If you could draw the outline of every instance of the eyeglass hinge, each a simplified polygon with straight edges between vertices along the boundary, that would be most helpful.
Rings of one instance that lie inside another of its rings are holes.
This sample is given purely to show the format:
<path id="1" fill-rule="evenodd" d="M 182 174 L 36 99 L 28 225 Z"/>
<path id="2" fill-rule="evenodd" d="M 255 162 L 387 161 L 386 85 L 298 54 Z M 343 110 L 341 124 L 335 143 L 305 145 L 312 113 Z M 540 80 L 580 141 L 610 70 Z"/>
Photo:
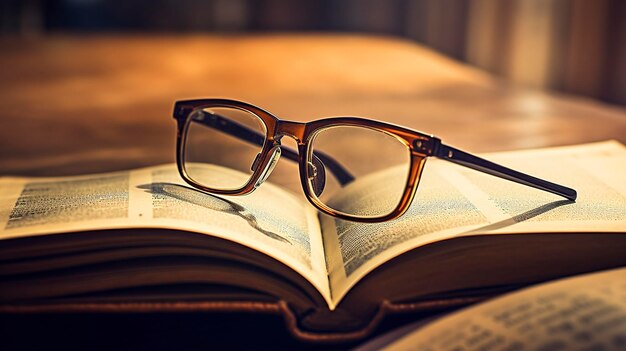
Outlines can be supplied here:
<path id="1" fill-rule="evenodd" d="M 441 140 L 436 137 L 432 136 L 425 140 L 415 140 L 413 145 L 415 150 L 419 153 L 424 154 L 428 156 L 434 156 L 438 154 L 440 145 L 441 145 Z"/>
<path id="2" fill-rule="evenodd" d="M 190 113 L 192 109 L 190 108 L 186 108 L 185 106 L 181 105 L 175 107 L 174 117 L 178 119 L 181 119 L 185 117 Z"/>

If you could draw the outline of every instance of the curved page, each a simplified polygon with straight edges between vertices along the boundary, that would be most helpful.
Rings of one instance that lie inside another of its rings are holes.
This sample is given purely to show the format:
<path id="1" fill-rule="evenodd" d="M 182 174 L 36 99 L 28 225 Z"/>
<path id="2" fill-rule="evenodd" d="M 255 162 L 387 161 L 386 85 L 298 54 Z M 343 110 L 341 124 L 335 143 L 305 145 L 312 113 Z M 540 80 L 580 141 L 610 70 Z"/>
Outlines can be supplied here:
<path id="1" fill-rule="evenodd" d="M 377 224 L 363 224 L 320 216 L 334 303 L 338 304 L 352 286 L 374 269 L 402 253 L 433 242 L 463 235 L 486 234 L 581 232 L 625 232 L 626 225 L 626 148 L 619 143 L 610 141 L 577 146 L 501 153 L 486 155 L 487 159 L 532 175 L 574 188 L 579 192 L 577 202 L 565 200 L 559 196 L 436 159 L 428 161 L 414 201 L 406 214 L 396 220 Z M 378 201 L 386 201 L 387 186 L 395 180 L 404 178 L 393 168 L 357 180 L 331 201 L 343 202 L 353 206 L 367 206 Z"/>
<path id="2" fill-rule="evenodd" d="M 121 228 L 166 228 L 201 233 L 226 239 L 242 244 L 276 259 L 300 274 L 314 286 L 326 300 L 330 301 L 329 287 L 319 224 L 314 209 L 291 194 L 269 183 L 265 183 L 249 196 L 215 196 L 193 189 L 181 180 L 175 165 L 165 165 L 134 170 L 102 174 L 57 178 L 17 178 L 5 177 L 0 180 L 0 239 L 49 234 Z M 204 170 L 214 177 L 244 177 L 241 173 L 225 168 L 204 165 Z"/>
<path id="3" fill-rule="evenodd" d="M 375 348 L 388 351 L 419 350 L 427 351 L 442 350 L 492 350 L 496 351 L 517 350 L 624 350 L 626 346 L 626 268 L 581 276 L 538 285 L 464 310 L 438 320 L 404 336 L 382 348 Z"/>

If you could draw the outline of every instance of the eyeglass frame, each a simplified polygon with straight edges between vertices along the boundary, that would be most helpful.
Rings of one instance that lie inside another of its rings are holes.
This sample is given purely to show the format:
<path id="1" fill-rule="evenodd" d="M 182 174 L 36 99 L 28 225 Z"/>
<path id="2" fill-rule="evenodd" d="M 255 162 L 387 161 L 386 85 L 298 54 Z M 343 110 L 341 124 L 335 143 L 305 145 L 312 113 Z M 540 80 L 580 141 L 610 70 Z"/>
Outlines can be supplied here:
<path id="1" fill-rule="evenodd" d="M 270 164 L 277 162 L 274 150 L 284 150 L 283 154 L 287 159 L 298 162 L 301 185 L 307 199 L 315 208 L 328 215 L 345 220 L 368 223 L 378 223 L 395 219 L 403 215 L 409 208 L 414 198 L 427 157 L 435 157 L 448 161 L 491 175 L 561 196 L 572 201 L 576 200 L 577 192 L 573 189 L 528 175 L 486 160 L 442 143 L 438 137 L 390 123 L 357 117 L 333 117 L 304 122 L 282 120 L 267 111 L 249 103 L 229 99 L 214 98 L 208 99 L 181 100 L 175 102 L 173 116 L 177 123 L 177 150 L 176 155 L 178 171 L 185 182 L 198 189 L 209 193 L 221 195 L 243 195 L 251 193 L 260 185 L 259 180 L 263 177 L 261 183 L 267 178 Z M 325 158 L 332 172 L 340 183 L 344 184 L 352 180 L 350 174 L 331 158 L 317 152 L 313 155 L 310 142 L 320 131 L 335 126 L 348 126 L 369 128 L 393 136 L 406 146 L 410 155 L 410 166 L 406 184 L 398 205 L 388 214 L 375 217 L 364 217 L 345 213 L 331 208 L 323 203 L 312 188 L 308 178 L 309 157 Z M 246 184 L 236 189 L 219 189 L 208 187 L 197 182 L 187 173 L 184 159 L 187 134 L 193 112 L 209 108 L 232 108 L 253 114 L 264 123 L 266 130 L 263 145 L 259 145 L 259 133 L 216 114 L 206 126 L 215 128 L 251 143 L 261 146 L 258 163 Z M 285 136 L 295 139 L 298 145 L 297 152 L 281 145 L 281 139 Z"/>

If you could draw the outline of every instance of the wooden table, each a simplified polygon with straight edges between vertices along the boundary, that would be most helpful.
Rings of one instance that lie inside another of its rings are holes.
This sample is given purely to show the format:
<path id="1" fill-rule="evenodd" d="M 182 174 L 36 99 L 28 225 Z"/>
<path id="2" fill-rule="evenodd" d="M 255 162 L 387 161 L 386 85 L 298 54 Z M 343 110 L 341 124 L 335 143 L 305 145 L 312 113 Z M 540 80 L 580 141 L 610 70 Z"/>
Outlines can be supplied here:
<path id="1" fill-rule="evenodd" d="M 475 152 L 481 152 L 572 144 L 615 138 L 626 144 L 626 110 L 586 99 L 518 88 L 409 42 L 386 38 L 330 35 L 276 35 L 272 36 L 56 37 L 29 40 L 1 39 L 0 54 L 0 169 L 3 174 L 39 175 L 59 175 L 114 170 L 174 161 L 175 124 L 171 116 L 173 101 L 184 98 L 227 97 L 251 102 L 281 117 L 305 121 L 328 116 L 364 116 L 401 124 L 437 135 L 450 144 Z M 297 185 L 297 179 L 285 177 L 279 166 L 272 180 Z"/>
<path id="2" fill-rule="evenodd" d="M 68 37 L 56 36 L 39 39 L 0 39 L 0 170 L 3 175 L 63 175 L 124 169 L 174 161 L 175 124 L 171 116 L 172 103 L 179 98 L 228 97 L 251 102 L 285 118 L 304 121 L 330 116 L 364 116 L 401 124 L 437 135 L 449 144 L 475 152 L 481 152 L 572 144 L 611 139 L 626 143 L 626 113 L 624 109 L 581 98 L 525 89 L 513 86 L 412 43 L 388 38 L 338 35 L 274 35 L 264 36 Z M 174 339 L 209 336 L 212 326 L 199 326 L 203 317 L 195 315 L 161 319 L 156 316 L 133 316 L 128 324 L 146 333 L 174 333 Z M 282 160 L 270 179 L 300 192 L 296 168 Z M 258 334 L 266 344 L 296 345 L 277 329 L 262 329 Z M 93 323 L 120 323 L 119 319 L 104 316 L 74 317 L 64 320 L 74 326 Z M 182 333 L 182 326 L 196 325 L 196 331 Z M 38 322 L 54 324 L 55 318 L 47 316 Z M 14 322 L 31 325 L 33 320 L 23 319 Z M 177 322 L 179 317 L 187 321 L 184 325 Z M 161 344 L 157 337 L 152 344 Z"/>

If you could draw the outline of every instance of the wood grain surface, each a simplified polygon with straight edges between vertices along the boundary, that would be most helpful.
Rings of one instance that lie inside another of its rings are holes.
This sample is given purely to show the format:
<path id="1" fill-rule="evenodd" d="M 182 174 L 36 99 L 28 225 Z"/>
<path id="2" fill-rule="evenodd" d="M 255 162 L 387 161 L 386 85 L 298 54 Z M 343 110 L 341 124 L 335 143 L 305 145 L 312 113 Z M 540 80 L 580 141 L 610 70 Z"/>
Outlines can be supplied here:
<path id="1" fill-rule="evenodd" d="M 444 57 L 414 43 L 383 37 L 308 34 L 304 35 L 216 36 L 55 36 L 29 40 L 6 38 L 0 39 L 0 169 L 2 174 L 47 176 L 109 171 L 174 161 L 175 124 L 171 116 L 172 103 L 179 98 L 227 97 L 246 101 L 264 108 L 281 118 L 305 121 L 331 116 L 363 116 L 396 123 L 437 135 L 448 143 L 472 152 L 481 152 L 563 145 L 611 139 L 626 143 L 626 113 L 624 109 L 581 98 L 515 87 L 477 70 Z M 283 159 L 270 179 L 294 189 L 299 188 L 296 168 Z"/>

